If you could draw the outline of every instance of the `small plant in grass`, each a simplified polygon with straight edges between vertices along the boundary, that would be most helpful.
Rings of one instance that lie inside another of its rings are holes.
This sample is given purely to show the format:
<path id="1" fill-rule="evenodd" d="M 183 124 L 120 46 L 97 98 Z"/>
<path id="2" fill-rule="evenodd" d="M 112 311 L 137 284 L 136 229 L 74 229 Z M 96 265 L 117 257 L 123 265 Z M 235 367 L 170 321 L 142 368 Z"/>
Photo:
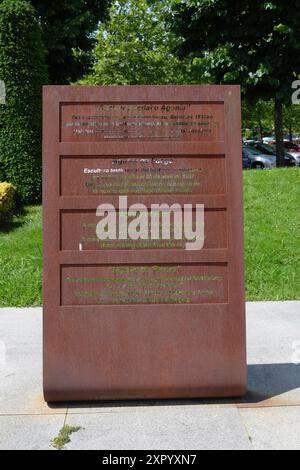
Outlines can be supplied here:
<path id="1" fill-rule="evenodd" d="M 57 437 L 53 439 L 51 443 L 54 448 L 58 450 L 64 450 L 65 446 L 72 440 L 70 438 L 72 434 L 77 432 L 81 430 L 82 428 L 78 426 L 79 427 L 73 427 L 66 425 L 60 430 L 60 431 Z"/>

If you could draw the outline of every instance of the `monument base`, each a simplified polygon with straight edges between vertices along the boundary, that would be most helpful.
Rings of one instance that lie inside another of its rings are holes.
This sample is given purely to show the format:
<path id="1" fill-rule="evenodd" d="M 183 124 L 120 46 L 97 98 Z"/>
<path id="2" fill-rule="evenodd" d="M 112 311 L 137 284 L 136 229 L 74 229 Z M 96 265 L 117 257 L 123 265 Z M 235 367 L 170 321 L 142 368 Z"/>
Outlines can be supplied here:
<path id="1" fill-rule="evenodd" d="M 44 395 L 45 401 L 49 403 L 62 402 L 99 401 L 146 400 L 163 400 L 186 399 L 199 399 L 238 398 L 243 398 L 247 392 L 247 388 L 244 386 L 237 386 L 229 389 L 218 389 L 214 388 L 186 390 L 166 390 L 162 392 L 162 390 L 150 390 L 141 392 L 133 391 L 86 391 L 78 390 L 44 391 Z"/>

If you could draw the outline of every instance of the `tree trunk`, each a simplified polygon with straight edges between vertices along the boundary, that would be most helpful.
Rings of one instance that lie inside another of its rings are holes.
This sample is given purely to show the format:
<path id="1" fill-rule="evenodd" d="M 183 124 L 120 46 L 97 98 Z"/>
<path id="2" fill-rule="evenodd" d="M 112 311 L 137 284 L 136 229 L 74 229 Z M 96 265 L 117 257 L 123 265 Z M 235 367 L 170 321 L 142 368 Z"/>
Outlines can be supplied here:
<path id="1" fill-rule="evenodd" d="M 290 142 L 293 142 L 293 129 L 292 122 L 290 122 L 289 127 L 289 136 Z"/>
<path id="2" fill-rule="evenodd" d="M 285 153 L 283 139 L 284 141 L 283 124 L 283 105 L 282 101 L 278 98 L 276 96 L 275 101 L 275 128 L 276 144 L 277 166 L 280 167 L 284 167 L 285 165 Z"/>
<path id="3" fill-rule="evenodd" d="M 260 142 L 263 142 L 263 137 L 264 135 L 262 123 L 261 119 L 259 117 L 258 121 L 259 125 L 259 132 Z"/>

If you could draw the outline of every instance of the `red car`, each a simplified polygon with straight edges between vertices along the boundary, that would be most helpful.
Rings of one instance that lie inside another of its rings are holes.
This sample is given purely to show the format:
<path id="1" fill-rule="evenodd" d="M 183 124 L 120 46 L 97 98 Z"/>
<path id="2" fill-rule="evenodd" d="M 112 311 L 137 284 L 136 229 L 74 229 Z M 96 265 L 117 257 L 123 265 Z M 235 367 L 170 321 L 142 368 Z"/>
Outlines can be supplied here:
<path id="1" fill-rule="evenodd" d="M 290 152 L 300 152 L 300 146 L 294 143 L 290 142 L 284 142 L 284 146 L 287 151 Z"/>

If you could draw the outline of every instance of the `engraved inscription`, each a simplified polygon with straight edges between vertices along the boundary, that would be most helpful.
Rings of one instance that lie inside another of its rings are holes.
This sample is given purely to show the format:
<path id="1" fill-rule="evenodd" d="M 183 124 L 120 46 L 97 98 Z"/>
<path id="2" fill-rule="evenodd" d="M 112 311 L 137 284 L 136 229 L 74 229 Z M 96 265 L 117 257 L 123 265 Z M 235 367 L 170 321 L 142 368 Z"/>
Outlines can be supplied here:
<path id="1" fill-rule="evenodd" d="M 62 195 L 97 195 L 122 194 L 126 195 L 133 194 L 206 194 L 210 193 L 217 194 L 226 194 L 225 159 L 221 156 L 209 156 L 197 157 L 174 156 L 120 157 L 116 158 L 100 157 L 76 157 L 61 157 L 61 187 Z"/>
<path id="2" fill-rule="evenodd" d="M 143 266 L 79 267 L 67 266 L 62 268 L 62 305 L 129 304 L 138 304 L 179 303 L 186 304 L 209 303 L 222 303 L 227 301 L 227 265 L 184 265 L 176 266 L 164 265 L 156 266 Z"/>
<path id="3" fill-rule="evenodd" d="M 137 194 L 158 193 L 186 193 L 199 192 L 199 175 L 203 171 L 201 168 L 189 169 L 180 167 L 176 169 L 174 159 L 155 158 L 150 158 L 138 159 L 134 158 L 130 159 L 118 159 L 112 160 L 112 168 L 85 168 L 83 172 L 87 175 L 92 175 L 86 183 L 86 185 L 93 194 L 110 194 L 115 193 L 124 194 L 139 193 Z"/>
<path id="4" fill-rule="evenodd" d="M 96 228 L 98 220 L 93 210 L 86 211 L 63 211 L 61 215 L 62 227 L 62 250 L 69 250 L 78 251 L 79 246 L 81 251 L 114 250 L 132 250 L 155 249 L 185 249 L 186 243 L 186 239 L 176 240 L 174 236 L 174 214 L 171 218 L 170 223 L 170 239 L 164 240 L 160 232 L 160 239 L 156 240 L 150 238 L 147 240 L 142 239 L 134 240 L 129 238 L 125 240 L 100 240 L 96 234 Z M 204 249 L 227 248 L 227 214 L 226 210 L 207 210 L 205 213 L 205 236 Z M 119 220 L 117 217 L 117 229 L 119 232 Z M 192 230 L 196 229 L 193 225 Z"/>
<path id="5" fill-rule="evenodd" d="M 153 103 L 149 104 L 109 104 L 98 103 L 92 104 L 63 105 L 61 109 L 61 141 L 122 141 L 126 140 L 135 141 L 223 141 L 224 106 L 220 104 L 192 104 L 188 103 L 162 104 Z"/>

